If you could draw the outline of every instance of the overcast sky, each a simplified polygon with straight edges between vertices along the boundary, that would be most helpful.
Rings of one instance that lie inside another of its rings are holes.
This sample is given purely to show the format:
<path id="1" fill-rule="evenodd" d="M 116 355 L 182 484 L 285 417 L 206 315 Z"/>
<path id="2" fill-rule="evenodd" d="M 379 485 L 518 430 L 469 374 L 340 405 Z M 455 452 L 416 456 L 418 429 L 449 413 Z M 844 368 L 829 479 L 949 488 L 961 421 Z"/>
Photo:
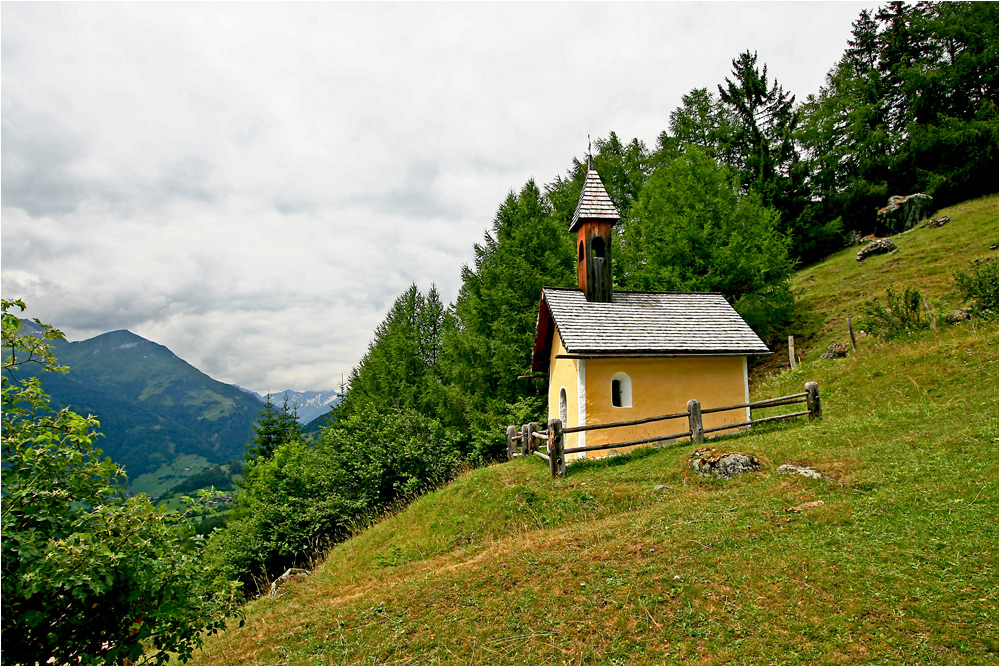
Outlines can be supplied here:
<path id="1" fill-rule="evenodd" d="M 815 92 L 846 46 L 852 22 L 869 3 L 326 3 L 4 3 L 2 12 L 2 290 L 4 298 L 25 298 L 29 315 L 62 329 L 72 341 L 123 328 L 163 345 L 216 379 L 259 391 L 332 389 L 357 364 L 393 300 L 414 281 L 425 292 L 434 282 L 447 303 L 456 299 L 461 272 L 504 197 L 531 178 L 545 185 L 586 153 L 587 135 L 640 139 L 651 147 L 683 94 L 698 86 L 713 89 L 731 72 L 731 61 L 743 50 L 757 51 L 768 72 L 800 100 Z"/>

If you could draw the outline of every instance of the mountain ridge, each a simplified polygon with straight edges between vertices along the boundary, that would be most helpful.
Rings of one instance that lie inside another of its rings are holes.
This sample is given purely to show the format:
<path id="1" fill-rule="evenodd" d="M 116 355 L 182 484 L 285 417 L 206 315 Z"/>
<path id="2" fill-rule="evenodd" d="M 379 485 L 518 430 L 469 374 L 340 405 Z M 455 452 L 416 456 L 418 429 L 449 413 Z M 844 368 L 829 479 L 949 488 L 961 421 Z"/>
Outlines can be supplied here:
<path id="1" fill-rule="evenodd" d="M 212 378 L 175 354 L 167 347 L 125 329 L 118 329 L 80 341 L 60 341 L 54 346 L 58 363 L 70 368 L 68 374 L 43 373 L 39 375 L 54 407 L 95 415 L 101 423 L 98 445 L 105 455 L 124 467 L 132 479 L 185 455 L 202 456 L 212 464 L 242 457 L 263 404 L 255 395 Z M 40 330 L 34 323 L 23 320 L 26 332 L 37 334 Z"/>

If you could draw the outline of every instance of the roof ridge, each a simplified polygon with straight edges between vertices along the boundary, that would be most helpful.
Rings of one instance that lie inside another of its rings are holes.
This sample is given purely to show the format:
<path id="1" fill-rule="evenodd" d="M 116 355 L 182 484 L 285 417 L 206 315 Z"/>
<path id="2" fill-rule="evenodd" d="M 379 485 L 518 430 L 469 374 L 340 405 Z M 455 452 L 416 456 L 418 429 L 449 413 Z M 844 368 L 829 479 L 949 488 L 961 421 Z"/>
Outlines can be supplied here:
<path id="1" fill-rule="evenodd" d="M 662 291 L 644 290 L 614 290 L 611 294 L 646 294 L 655 295 L 659 294 L 682 295 L 713 295 L 724 296 L 721 292 L 715 291 L 691 291 L 669 290 Z M 542 290 L 559 290 L 579 292 L 584 292 L 583 288 L 573 287 L 542 286 Z"/>

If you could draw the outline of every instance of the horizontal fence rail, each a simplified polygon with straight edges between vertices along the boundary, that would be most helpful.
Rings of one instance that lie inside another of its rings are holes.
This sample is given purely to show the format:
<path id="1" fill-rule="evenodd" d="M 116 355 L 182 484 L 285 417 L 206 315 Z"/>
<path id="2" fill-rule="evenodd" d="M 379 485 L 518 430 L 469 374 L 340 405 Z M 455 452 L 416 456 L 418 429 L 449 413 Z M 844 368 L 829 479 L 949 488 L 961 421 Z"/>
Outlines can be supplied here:
<path id="1" fill-rule="evenodd" d="M 549 462 L 552 477 L 566 476 L 566 454 L 614 449 L 688 438 L 695 444 L 703 443 L 706 434 L 750 426 L 778 420 L 807 416 L 811 419 L 818 419 L 822 417 L 818 383 L 809 381 L 805 386 L 806 392 L 730 406 L 702 409 L 699 401 L 695 399 L 689 400 L 686 412 L 662 415 L 634 420 L 572 427 L 565 427 L 559 419 L 548 420 L 547 429 L 540 429 L 538 423 L 533 422 L 522 426 L 520 430 L 513 425 L 507 427 L 508 458 L 534 455 Z M 687 417 L 689 429 L 683 432 L 627 441 L 591 446 L 565 448 L 564 435 L 595 430 L 616 428 Z M 806 402 L 807 410 L 756 419 L 704 429 L 702 415 L 737 410 L 748 410 L 778 407 Z M 546 454 L 540 451 L 542 441 L 546 443 Z"/>
<path id="2" fill-rule="evenodd" d="M 610 424 L 596 424 L 565 428 L 563 432 L 567 434 L 603 429 L 637 425 L 658 421 L 687 417 L 689 412 L 683 412 L 681 413 L 669 414 L 628 421 L 615 422 Z"/>

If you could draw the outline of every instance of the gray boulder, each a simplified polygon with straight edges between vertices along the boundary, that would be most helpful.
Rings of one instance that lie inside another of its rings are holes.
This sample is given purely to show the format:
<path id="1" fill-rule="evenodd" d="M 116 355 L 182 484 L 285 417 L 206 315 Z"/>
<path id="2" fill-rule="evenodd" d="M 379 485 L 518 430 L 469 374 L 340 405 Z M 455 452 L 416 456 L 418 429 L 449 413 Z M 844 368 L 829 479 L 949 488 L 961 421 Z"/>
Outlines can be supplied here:
<path id="1" fill-rule="evenodd" d="M 735 452 L 720 452 L 714 449 L 706 449 L 704 450 L 697 450 L 690 455 L 689 460 L 693 469 L 702 476 L 729 479 L 742 474 L 759 471 L 762 467 L 761 463 L 752 455 Z"/>
<path id="2" fill-rule="evenodd" d="M 971 319 L 971 313 L 962 309 L 955 309 L 948 317 L 948 321 L 952 324 Z"/>
<path id="3" fill-rule="evenodd" d="M 929 195 L 922 193 L 917 193 L 907 196 L 891 196 L 886 207 L 879 210 L 877 215 L 881 222 L 894 232 L 899 232 L 913 227 L 923 219 L 931 209 L 933 198 Z"/>
<path id="4" fill-rule="evenodd" d="M 897 249 L 897 247 L 891 239 L 886 238 L 877 239 L 867 245 L 859 251 L 856 256 L 857 261 L 861 261 L 871 256 L 888 253 Z"/>

